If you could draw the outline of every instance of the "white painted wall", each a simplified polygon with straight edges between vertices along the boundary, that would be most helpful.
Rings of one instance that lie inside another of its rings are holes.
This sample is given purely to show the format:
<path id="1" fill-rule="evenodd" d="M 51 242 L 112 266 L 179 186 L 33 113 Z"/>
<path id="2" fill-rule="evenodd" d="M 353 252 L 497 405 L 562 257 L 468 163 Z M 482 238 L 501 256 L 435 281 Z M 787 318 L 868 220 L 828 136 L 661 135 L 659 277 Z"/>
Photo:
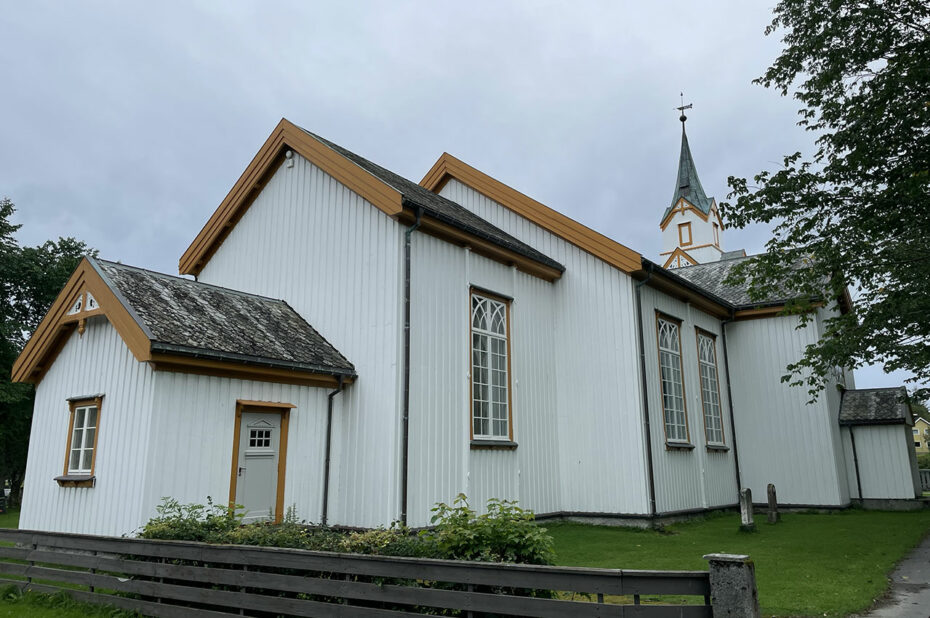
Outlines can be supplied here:
<path id="1" fill-rule="evenodd" d="M 116 535 L 132 532 L 143 521 L 145 490 L 149 477 L 145 464 L 151 428 L 151 412 L 156 375 L 147 365 L 136 361 L 116 331 L 104 317 L 89 318 L 84 336 L 74 332 L 37 388 L 24 489 L 24 497 L 19 526 L 25 529 Z M 68 398 L 104 393 L 99 418 L 97 452 L 95 470 L 96 486 L 91 488 L 59 487 L 53 479 L 62 474 L 67 445 L 70 416 Z"/>
<path id="2" fill-rule="evenodd" d="M 658 513 L 727 506 L 739 503 L 733 450 L 733 433 L 730 421 L 725 364 L 720 321 L 686 303 L 670 297 L 645 285 L 641 297 L 646 370 L 656 493 L 656 507 Z M 682 320 L 680 331 L 685 398 L 690 441 L 696 447 L 692 450 L 671 450 L 666 448 L 656 332 L 656 311 Z M 716 344 L 718 376 L 725 443 L 731 451 L 708 451 L 705 433 L 697 348 L 697 327 L 717 335 Z"/>
<path id="3" fill-rule="evenodd" d="M 554 377 L 558 442 L 558 452 L 548 456 L 558 457 L 561 494 L 561 512 L 637 514 L 648 513 L 645 448 L 636 328 L 632 278 L 457 181 L 452 179 L 443 188 L 440 194 L 458 203 L 512 235 L 563 264 L 567 268 L 563 277 L 552 285 L 553 321 L 546 346 L 556 361 Z M 524 436 L 530 425 L 518 417 L 515 423 L 518 432 Z"/>
<path id="4" fill-rule="evenodd" d="M 483 512 L 488 498 L 519 500 L 521 505 L 540 513 L 560 511 L 557 397 L 557 356 L 551 347 L 554 322 L 554 285 L 425 234 L 414 234 L 412 258 L 410 460 L 409 523 L 417 527 L 429 524 L 430 508 L 438 501 L 451 502 L 459 492 L 467 495 L 472 506 Z M 471 450 L 469 437 L 470 409 L 470 353 L 469 330 L 471 285 L 513 298 L 510 310 L 512 414 L 514 437 L 519 446 L 513 451 Z"/>
<path id="5" fill-rule="evenodd" d="M 739 321 L 727 325 L 732 393 L 743 486 L 751 488 L 755 501 L 764 501 L 768 483 L 774 483 L 781 504 L 841 506 L 849 503 L 846 469 L 838 455 L 836 442 L 839 431 L 837 421 L 838 403 L 833 401 L 833 393 L 820 395 L 813 404 L 808 404 L 809 395 L 805 387 L 791 387 L 779 380 L 788 364 L 798 360 L 807 345 L 815 342 L 819 335 L 815 322 L 802 329 L 796 329 L 799 320 L 795 315 L 762 319 Z"/>
<path id="6" fill-rule="evenodd" d="M 280 167 L 202 271 L 199 280 L 285 300 L 353 363 L 360 377 L 344 395 L 343 411 L 334 418 L 330 523 L 373 527 L 396 519 L 400 516 L 400 379 L 402 323 L 401 304 L 403 227 L 302 157 L 294 155 L 294 168 Z"/>
<path id="7" fill-rule="evenodd" d="M 294 506 L 299 519 L 320 522 L 325 451 L 325 435 L 328 388 L 290 385 L 170 372 L 158 372 L 152 407 L 152 422 L 147 451 L 147 467 L 151 471 L 143 500 L 143 521 L 155 514 L 155 507 L 163 497 L 172 497 L 184 503 L 205 503 L 209 495 L 216 504 L 226 505 L 229 493 L 236 405 L 237 399 L 293 404 L 289 417 L 284 508 Z M 342 393 L 334 401 L 334 420 L 342 414 Z"/>
<path id="8" fill-rule="evenodd" d="M 846 468 L 849 474 L 849 481 L 852 497 L 860 498 L 855 477 L 855 464 L 850 436 L 850 431 L 854 432 L 855 446 L 863 498 L 868 499 L 911 499 L 920 496 L 920 485 L 916 470 L 916 455 L 914 451 L 911 427 L 903 424 L 843 427 L 842 429 Z"/>

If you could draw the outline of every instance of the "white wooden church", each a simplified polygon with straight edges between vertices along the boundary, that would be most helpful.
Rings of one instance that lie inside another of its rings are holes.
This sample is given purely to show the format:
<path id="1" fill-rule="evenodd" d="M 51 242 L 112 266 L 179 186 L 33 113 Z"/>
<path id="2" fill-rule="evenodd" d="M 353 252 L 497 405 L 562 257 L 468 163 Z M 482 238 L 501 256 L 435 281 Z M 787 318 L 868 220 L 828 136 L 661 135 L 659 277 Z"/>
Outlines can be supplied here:
<path id="1" fill-rule="evenodd" d="M 302 520 L 366 528 L 403 520 L 411 526 L 428 526 L 431 506 L 464 492 L 479 509 L 489 498 L 513 499 L 542 516 L 579 517 L 642 524 L 659 518 L 734 506 L 742 486 L 764 501 L 767 483 L 775 483 L 781 504 L 843 508 L 855 500 L 909 500 L 917 495 L 916 466 L 904 389 L 855 390 L 851 373 L 842 370 L 812 405 L 805 389 L 782 384 L 783 369 L 820 336 L 820 323 L 831 311 L 852 311 L 849 298 L 825 299 L 812 326 L 797 330 L 798 317 L 779 315 L 787 298 L 755 302 L 722 282 L 744 252 L 724 252 L 724 223 L 701 186 L 684 130 L 675 193 L 659 222 L 665 250 L 655 262 L 445 153 L 417 185 L 283 119 L 180 259 L 180 278 L 94 258 L 82 262 L 14 365 L 13 379 L 38 385 L 20 527 L 104 534 L 130 534 L 151 517 L 162 498 L 242 504 L 249 520 L 280 517 L 291 506 Z"/>

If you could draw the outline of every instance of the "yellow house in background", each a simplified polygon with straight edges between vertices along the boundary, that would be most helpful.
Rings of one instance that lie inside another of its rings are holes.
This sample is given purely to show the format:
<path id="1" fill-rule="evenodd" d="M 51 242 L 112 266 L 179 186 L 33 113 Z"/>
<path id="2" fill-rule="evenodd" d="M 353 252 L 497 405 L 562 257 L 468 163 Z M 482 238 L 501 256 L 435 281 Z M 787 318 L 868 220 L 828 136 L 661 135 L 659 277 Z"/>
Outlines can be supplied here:
<path id="1" fill-rule="evenodd" d="M 916 417 L 912 431 L 914 441 L 915 449 L 918 454 L 930 453 L 930 422 L 922 417 Z"/>

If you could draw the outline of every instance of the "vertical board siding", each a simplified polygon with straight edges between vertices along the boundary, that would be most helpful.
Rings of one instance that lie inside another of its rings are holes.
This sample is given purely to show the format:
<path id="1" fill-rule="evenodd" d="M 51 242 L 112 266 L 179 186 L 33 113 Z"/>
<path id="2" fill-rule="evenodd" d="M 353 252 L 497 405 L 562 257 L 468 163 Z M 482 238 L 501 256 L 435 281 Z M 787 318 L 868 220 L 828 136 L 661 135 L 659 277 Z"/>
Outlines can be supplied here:
<path id="1" fill-rule="evenodd" d="M 648 287 L 642 287 L 642 317 L 644 333 L 645 359 L 653 455 L 657 513 L 734 505 L 738 500 L 733 451 L 707 451 L 697 349 L 697 327 L 716 335 L 717 366 L 721 412 L 725 444 L 732 449 L 733 433 L 730 423 L 729 405 L 720 321 L 680 301 Z M 690 442 L 696 447 L 692 450 L 668 450 L 666 446 L 656 330 L 656 311 L 681 320 L 680 332 L 685 403 Z"/>
<path id="2" fill-rule="evenodd" d="M 849 432 L 854 431 L 856 451 L 863 499 L 912 499 L 920 496 L 919 481 L 916 476 L 916 455 L 910 457 L 913 452 L 911 427 L 903 424 L 889 425 L 843 427 L 843 440 L 846 456 L 846 466 L 850 481 L 850 492 L 853 497 L 859 498 L 855 476 L 855 466 Z"/>
<path id="3" fill-rule="evenodd" d="M 440 501 L 449 502 L 459 493 L 466 493 L 472 506 L 483 513 L 488 498 L 519 500 L 522 506 L 544 513 L 559 510 L 558 443 L 554 376 L 556 361 L 548 345 L 553 323 L 552 304 L 552 285 L 425 234 L 415 234 L 412 240 L 411 329 L 410 483 L 408 516 L 411 526 L 428 525 L 431 506 Z M 470 445 L 470 351 L 469 330 L 471 285 L 513 298 L 510 307 L 511 374 L 510 379 L 514 438 L 519 446 L 515 451 L 471 450 Z"/>
<path id="4" fill-rule="evenodd" d="M 377 526 L 399 518 L 399 411 L 401 346 L 401 264 L 403 227 L 302 157 L 295 155 L 293 168 L 280 167 L 202 271 L 199 280 L 285 300 L 354 364 L 360 378 L 341 395 L 342 412 L 334 416 L 330 514 L 331 523 L 358 526 Z"/>
<path id="5" fill-rule="evenodd" d="M 29 449 L 20 527 L 26 529 L 113 535 L 130 533 L 140 525 L 147 476 L 145 451 L 149 438 L 153 388 L 157 378 L 148 365 L 137 362 L 116 331 L 104 317 L 89 318 L 84 336 L 74 332 L 37 388 Z M 54 478 L 62 474 L 67 445 L 70 416 L 68 397 L 104 394 L 99 416 L 97 451 L 95 465 L 96 487 L 59 487 Z"/>
<path id="6" fill-rule="evenodd" d="M 289 417 L 284 506 L 294 508 L 299 519 L 318 523 L 321 513 L 327 401 L 328 390 L 316 387 L 278 384 L 181 373 L 159 372 L 152 406 L 153 420 L 149 449 L 149 468 L 152 472 L 145 501 L 146 518 L 154 514 L 154 508 L 163 497 L 172 497 L 183 503 L 204 503 L 209 495 L 216 504 L 225 504 L 229 494 L 236 406 L 237 399 L 293 404 Z M 341 403 L 337 397 L 334 408 L 334 419 L 341 413 Z"/>
<path id="7" fill-rule="evenodd" d="M 552 324 L 545 336 L 549 340 L 545 350 L 555 358 L 553 386 L 556 404 L 558 451 L 547 454 L 559 468 L 561 499 L 561 511 L 638 514 L 647 513 L 648 507 L 641 399 L 632 280 L 625 274 L 454 179 L 444 186 L 440 193 L 563 264 L 567 269 L 561 279 L 552 284 Z M 514 423 L 521 436 L 531 428 L 519 414 Z M 521 490 L 525 492 L 529 485 L 526 466 L 521 469 Z"/>
<path id="8" fill-rule="evenodd" d="M 740 452 L 745 454 L 740 460 L 742 482 L 759 501 L 765 496 L 768 482 L 775 484 L 780 502 L 787 504 L 837 506 L 847 504 L 846 471 L 838 466 L 831 446 L 836 419 L 822 393 L 813 404 L 808 404 L 809 395 L 805 387 L 791 387 L 780 380 L 788 364 L 797 361 L 807 345 L 816 342 L 817 332 L 813 325 L 798 330 L 798 317 L 785 316 L 731 323 L 727 327 L 734 412 Z"/>

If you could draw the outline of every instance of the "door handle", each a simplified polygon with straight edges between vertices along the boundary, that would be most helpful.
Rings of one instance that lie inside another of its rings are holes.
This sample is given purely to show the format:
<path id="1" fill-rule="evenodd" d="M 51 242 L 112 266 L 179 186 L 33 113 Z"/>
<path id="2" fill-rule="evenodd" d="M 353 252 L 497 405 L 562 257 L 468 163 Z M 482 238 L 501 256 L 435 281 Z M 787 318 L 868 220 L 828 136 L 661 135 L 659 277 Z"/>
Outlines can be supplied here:
<path id="1" fill-rule="evenodd" d="M 246 467 L 244 467 L 240 466 L 238 469 L 238 476 L 241 477 L 246 470 Z"/>

